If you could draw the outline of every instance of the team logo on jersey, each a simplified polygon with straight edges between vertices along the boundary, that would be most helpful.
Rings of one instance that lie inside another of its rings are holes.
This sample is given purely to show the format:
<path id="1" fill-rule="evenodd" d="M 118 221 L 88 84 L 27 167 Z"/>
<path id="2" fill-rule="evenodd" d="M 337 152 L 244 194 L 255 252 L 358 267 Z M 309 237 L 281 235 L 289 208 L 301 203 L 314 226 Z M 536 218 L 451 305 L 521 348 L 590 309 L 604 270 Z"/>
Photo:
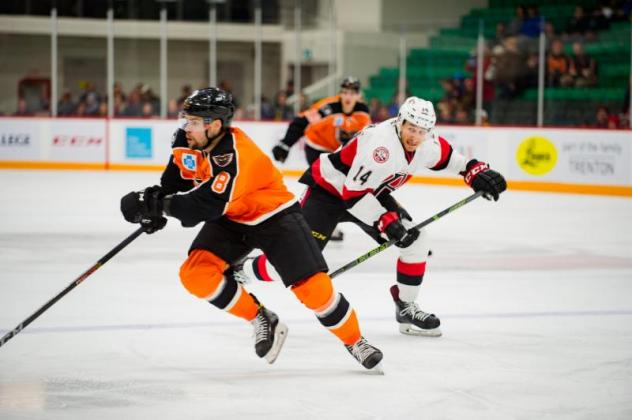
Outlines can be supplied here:
<path id="1" fill-rule="evenodd" d="M 332 109 L 330 105 L 328 103 L 320 108 L 320 111 L 326 116 L 330 115 L 332 113 Z"/>
<path id="2" fill-rule="evenodd" d="M 212 158 L 215 164 L 220 167 L 225 167 L 229 165 L 233 160 L 234 155 L 233 153 L 229 153 L 227 154 L 212 156 Z"/>
<path id="3" fill-rule="evenodd" d="M 344 122 L 344 118 L 341 116 L 336 116 L 334 119 L 334 127 L 338 127 L 342 126 Z"/>
<path id="4" fill-rule="evenodd" d="M 389 152 L 387 148 L 381 146 L 381 147 L 376 148 L 373 152 L 373 156 L 374 160 L 378 163 L 382 163 L 386 162 L 389 158 Z"/>
<path id="5" fill-rule="evenodd" d="M 183 153 L 181 159 L 183 166 L 187 169 L 191 171 L 195 171 L 196 169 L 196 156 L 193 154 Z"/>

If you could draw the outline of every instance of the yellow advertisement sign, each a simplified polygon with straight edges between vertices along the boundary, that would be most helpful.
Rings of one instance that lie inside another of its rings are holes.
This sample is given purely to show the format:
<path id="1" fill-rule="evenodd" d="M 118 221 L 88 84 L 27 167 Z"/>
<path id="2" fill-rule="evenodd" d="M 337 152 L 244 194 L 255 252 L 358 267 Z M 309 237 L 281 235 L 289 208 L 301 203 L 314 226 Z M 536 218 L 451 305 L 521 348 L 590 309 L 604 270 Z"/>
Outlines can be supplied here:
<path id="1" fill-rule="evenodd" d="M 519 146 L 516 153 L 516 159 L 519 166 L 522 170 L 529 174 L 538 176 L 543 175 L 549 172 L 555 167 L 557 160 L 557 151 L 554 144 L 544 137 L 538 136 L 533 136 L 525 139 Z"/>

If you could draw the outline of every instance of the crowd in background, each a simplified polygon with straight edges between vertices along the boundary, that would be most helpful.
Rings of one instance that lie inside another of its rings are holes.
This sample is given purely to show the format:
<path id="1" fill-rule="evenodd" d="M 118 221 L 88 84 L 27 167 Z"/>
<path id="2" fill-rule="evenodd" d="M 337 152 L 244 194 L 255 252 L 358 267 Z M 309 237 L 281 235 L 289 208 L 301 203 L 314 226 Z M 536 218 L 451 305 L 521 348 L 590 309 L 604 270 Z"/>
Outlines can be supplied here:
<path id="1" fill-rule="evenodd" d="M 483 123 L 488 120 L 487 116 L 493 109 L 492 103 L 497 99 L 512 100 L 520 97 L 524 90 L 538 87 L 539 53 L 538 39 L 542 20 L 537 6 L 518 6 L 511 21 L 497 23 L 495 37 L 484 45 L 482 72 L 483 82 Z M 545 73 L 545 86 L 550 87 L 594 87 L 598 85 L 598 62 L 584 51 L 584 43 L 598 40 L 599 31 L 608 29 L 612 22 L 629 20 L 632 1 L 607 0 L 593 10 L 587 12 L 583 7 L 577 5 L 565 28 L 555 28 L 553 24 L 545 21 L 544 30 L 546 38 Z M 476 104 L 476 85 L 479 74 L 477 66 L 477 55 L 473 54 L 464 65 L 465 72 L 460 72 L 450 78 L 442 80 L 443 98 L 436 104 L 438 122 L 451 124 L 473 124 Z M 621 96 L 623 103 L 622 109 L 610 110 L 602 105 L 597 108 L 594 121 L 588 121 L 584 124 L 596 127 L 619 128 L 628 128 L 629 86 L 621 86 Z M 398 93 L 389 104 L 383 104 L 376 98 L 369 102 L 373 119 L 379 120 L 395 116 Z M 572 54 L 565 53 L 565 45 L 571 46 Z M 473 75 L 466 78 L 466 72 Z"/>
<path id="2" fill-rule="evenodd" d="M 114 106 L 113 112 L 115 117 L 128 118 L 158 118 L 160 113 L 161 100 L 148 84 L 138 83 L 129 91 L 125 92 L 120 82 L 115 82 L 113 90 Z M 108 117 L 108 99 L 106 94 L 97 90 L 96 85 L 92 82 L 84 82 L 80 93 L 74 96 L 70 90 L 64 90 L 57 105 L 57 115 L 61 117 Z M 294 106 L 288 103 L 288 97 L 294 94 L 293 84 L 290 80 L 285 88 L 277 92 L 272 102 L 263 95 L 261 106 L 261 120 L 290 121 L 294 116 Z M 38 98 L 36 102 L 37 106 L 30 105 L 26 99 L 20 97 L 15 116 L 49 116 L 49 104 L 45 98 Z M 194 90 L 191 85 L 183 85 L 179 97 L 170 99 L 167 104 L 167 118 L 176 118 L 182 107 L 184 101 Z M 242 107 L 240 99 L 234 96 L 234 102 L 236 106 L 235 119 L 254 119 L 254 106 Z M 299 98 L 300 110 L 306 109 L 310 104 L 306 96 L 301 94 Z M 219 87 L 232 93 L 232 85 L 228 80 L 220 81 Z"/>
<path id="3" fill-rule="evenodd" d="M 493 111 L 493 103 L 497 100 L 512 100 L 519 97 L 525 90 L 537 87 L 539 66 L 538 41 L 542 20 L 537 6 L 518 6 L 511 21 L 497 23 L 495 37 L 484 45 L 483 65 L 481 71 L 477 68 L 478 58 L 474 53 L 464 65 L 464 71 L 441 81 L 444 97 L 436 104 L 438 122 L 452 124 L 473 124 L 476 104 L 476 83 L 481 74 L 483 79 L 483 124 L 488 123 L 488 114 Z M 565 28 L 555 28 L 551 22 L 546 22 L 544 28 L 546 36 L 545 83 L 547 87 L 573 87 L 577 88 L 599 86 L 599 66 L 595 59 L 584 51 L 584 43 L 598 40 L 599 32 L 608 28 L 612 22 L 629 19 L 632 0 L 606 0 L 591 12 L 578 5 Z M 114 85 L 113 103 L 115 117 L 155 118 L 160 115 L 160 99 L 148 84 L 138 83 L 127 93 L 117 81 Z M 64 90 L 57 105 L 58 116 L 89 117 L 106 117 L 108 113 L 108 99 L 104 93 L 99 91 L 92 81 L 83 82 L 80 94 L 74 96 L 70 90 Z M 290 121 L 294 116 L 294 107 L 288 103 L 288 98 L 295 93 L 291 80 L 285 88 L 277 92 L 272 100 L 264 95 L 261 105 L 261 120 Z M 586 121 L 587 126 L 614 128 L 628 128 L 629 102 L 629 87 L 622 86 L 623 107 L 619 110 L 612 110 L 599 105 L 593 121 Z M 368 102 L 372 120 L 378 122 L 396 116 L 399 105 L 404 99 L 404 94 L 396 93 L 387 105 L 374 98 Z M 48 115 L 49 105 L 42 97 L 38 102 L 38 109 L 32 109 L 24 98 L 19 98 L 16 115 Z M 178 98 L 169 99 L 167 103 L 167 116 L 174 119 L 177 115 L 184 100 L 193 90 L 192 85 L 184 85 Z M 235 98 L 237 107 L 235 119 L 254 119 L 254 109 L 252 105 L 241 108 L 239 98 Z M 311 102 L 302 94 L 299 99 L 301 110 L 307 109 Z M 231 82 L 224 80 L 219 87 L 232 92 Z M 572 46 L 572 54 L 565 53 L 565 45 Z"/>

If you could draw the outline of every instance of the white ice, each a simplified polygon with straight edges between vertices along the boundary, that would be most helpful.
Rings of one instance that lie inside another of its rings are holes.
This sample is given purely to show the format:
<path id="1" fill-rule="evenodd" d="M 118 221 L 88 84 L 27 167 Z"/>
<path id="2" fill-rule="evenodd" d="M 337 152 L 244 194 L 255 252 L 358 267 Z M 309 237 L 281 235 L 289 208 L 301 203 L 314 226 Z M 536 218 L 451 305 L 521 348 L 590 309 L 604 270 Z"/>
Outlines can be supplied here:
<path id="1" fill-rule="evenodd" d="M 250 325 L 190 296 L 180 284 L 177 272 L 198 229 L 183 229 L 175 219 L 161 233 L 141 236 L 0 349 L 0 419 L 421 419 L 632 419 L 632 199 L 507 191 L 497 204 L 479 199 L 428 226 L 433 251 L 420 298 L 422 308 L 441 317 L 443 338 L 410 337 L 399 334 L 388 289 L 393 282 L 396 250 L 390 248 L 336 279 L 335 284 L 357 309 L 364 335 L 384 352 L 384 376 L 370 375 L 352 357 L 281 284 L 255 284 L 248 287 L 290 326 L 287 342 L 274 366 L 255 356 Z M 119 216 L 119 198 L 128 191 L 157 183 L 159 173 L 128 172 L 0 171 L 0 333 L 4 335 L 74 280 L 135 229 Z M 395 195 L 421 221 L 470 194 L 464 187 L 407 186 Z M 333 270 L 376 246 L 352 225 L 342 225 L 347 239 L 341 244 L 332 244 L 325 255 Z M 296 192 L 301 189 L 294 180 L 289 183 Z"/>

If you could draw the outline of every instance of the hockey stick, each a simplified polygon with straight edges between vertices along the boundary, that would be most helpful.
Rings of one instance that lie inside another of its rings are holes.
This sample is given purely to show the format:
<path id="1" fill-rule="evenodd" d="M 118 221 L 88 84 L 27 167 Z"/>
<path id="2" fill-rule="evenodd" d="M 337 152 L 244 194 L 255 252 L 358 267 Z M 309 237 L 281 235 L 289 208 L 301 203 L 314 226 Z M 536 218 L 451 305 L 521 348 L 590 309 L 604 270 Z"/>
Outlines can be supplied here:
<path id="1" fill-rule="evenodd" d="M 360 264 L 369 258 L 383 251 L 388 248 L 396 242 L 395 240 L 389 240 L 352 261 L 333 272 L 329 274 L 331 278 L 333 278 Z M 483 195 L 483 191 L 479 191 L 445 209 L 431 217 L 413 227 L 418 230 L 424 227 L 470 202 Z"/>
<path id="2" fill-rule="evenodd" d="M 32 322 L 36 319 L 55 303 L 77 286 L 89 276 L 124 248 L 144 232 L 145 228 L 141 226 L 129 236 L 111 250 L 90 268 L 76 279 L 64 289 L 16 327 L 0 338 L 0 347 L 20 332 Z"/>

